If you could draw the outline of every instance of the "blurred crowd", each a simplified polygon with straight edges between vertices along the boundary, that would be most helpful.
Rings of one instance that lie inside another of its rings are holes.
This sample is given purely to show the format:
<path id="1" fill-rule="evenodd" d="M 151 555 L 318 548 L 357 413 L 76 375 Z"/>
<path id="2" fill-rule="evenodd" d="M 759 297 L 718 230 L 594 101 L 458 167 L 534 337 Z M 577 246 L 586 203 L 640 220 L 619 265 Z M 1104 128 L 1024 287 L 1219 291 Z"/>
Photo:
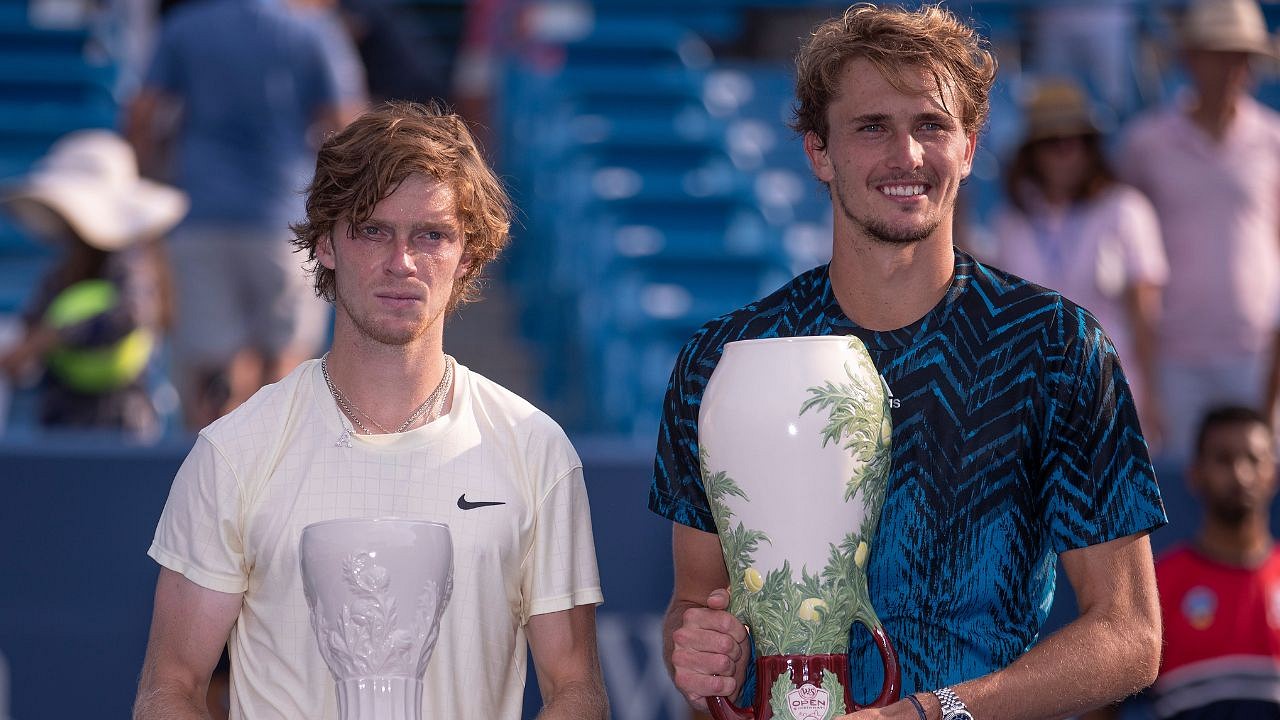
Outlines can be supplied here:
<path id="1" fill-rule="evenodd" d="M 166 0 L 151 9 L 130 1 L 112 8 L 130 30 L 120 42 L 121 138 L 103 130 L 76 134 L 55 145 L 27 178 L 9 182 L 8 206 L 31 235 L 56 243 L 62 258 L 27 306 L 24 337 L 0 358 L 10 378 L 42 377 L 42 424 L 118 427 L 144 438 L 157 435 L 157 413 L 148 401 L 148 358 L 160 351 L 180 400 L 182 427 L 196 431 L 316 352 L 327 333 L 329 309 L 312 294 L 286 241 L 298 216 L 317 140 L 377 100 L 444 98 L 486 128 L 488 101 L 512 4 L 498 0 L 468 3 L 457 53 L 411 39 L 382 0 Z M 1172 101 L 1145 108 L 1130 79 L 1141 6 L 1133 3 L 1037 3 L 1029 14 L 1017 74 L 1021 135 L 1004 153 L 1003 202 L 979 222 L 986 230 L 972 249 L 984 260 L 1065 293 L 1097 315 L 1115 342 L 1140 404 L 1144 433 L 1159 457 L 1185 463 L 1194 423 L 1208 406 L 1225 402 L 1253 405 L 1271 417 L 1280 394 L 1280 356 L 1275 351 L 1280 305 L 1280 120 L 1251 94 L 1261 75 L 1272 71 L 1276 55 L 1263 13 L 1255 0 L 1192 2 L 1180 11 L 1169 50 L 1181 62 L 1170 72 L 1187 80 Z"/>
<path id="2" fill-rule="evenodd" d="M 1280 294 L 1280 192 L 1280 117 L 1251 96 L 1256 74 L 1274 61 L 1276 50 L 1256 2 L 1192 2 L 1179 28 L 1179 59 L 1189 83 L 1172 103 L 1138 113 L 1110 143 L 1082 86 L 1070 80 L 1046 79 L 1030 95 L 1024 107 L 1025 133 L 1004 174 L 1007 205 L 992 222 L 996 248 L 992 263 L 1061 291 L 1096 314 L 1115 342 L 1141 410 L 1143 431 L 1157 455 L 1183 464 L 1188 458 L 1195 424 L 1208 408 L 1221 402 L 1255 406 L 1274 416 L 1278 362 L 1275 343 Z"/>
<path id="3" fill-rule="evenodd" d="M 452 59 L 431 43 L 414 42 L 389 4 L 375 0 L 160 0 L 158 4 L 126 0 L 96 9 L 84 5 L 82 22 L 113 26 L 117 61 L 118 128 L 75 131 L 58 140 L 24 177 L 6 179 L 2 198 L 7 215 L 31 237 L 52 247 L 56 259 L 25 307 L 18 336 L 0 344 L 0 379 L 36 387 L 38 424 L 46 428 L 120 429 L 136 441 L 153 442 L 166 430 L 156 389 L 177 390 L 181 418 L 170 424 L 194 433 L 319 351 L 329 331 L 331 310 L 313 291 L 290 244 L 290 224 L 302 216 L 301 192 L 310 178 L 319 141 L 376 102 L 391 99 L 455 101 L 482 116 L 486 102 L 467 90 L 477 82 L 472 71 L 453 92 Z M 486 37 L 496 5 L 477 1 L 466 7 L 467 36 Z M 77 22 L 42 8 L 50 4 L 33 1 L 29 13 L 59 27 Z"/>

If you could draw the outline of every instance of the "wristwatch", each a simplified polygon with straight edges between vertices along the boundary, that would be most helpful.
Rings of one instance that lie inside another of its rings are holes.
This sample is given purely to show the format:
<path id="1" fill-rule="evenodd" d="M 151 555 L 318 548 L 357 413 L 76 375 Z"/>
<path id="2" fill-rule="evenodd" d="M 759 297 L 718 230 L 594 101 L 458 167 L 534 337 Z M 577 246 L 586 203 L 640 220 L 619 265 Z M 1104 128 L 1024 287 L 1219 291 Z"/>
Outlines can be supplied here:
<path id="1" fill-rule="evenodd" d="M 962 701 L 951 688 L 941 688 L 933 692 L 941 706 L 943 720 L 974 720 L 972 715 Z"/>

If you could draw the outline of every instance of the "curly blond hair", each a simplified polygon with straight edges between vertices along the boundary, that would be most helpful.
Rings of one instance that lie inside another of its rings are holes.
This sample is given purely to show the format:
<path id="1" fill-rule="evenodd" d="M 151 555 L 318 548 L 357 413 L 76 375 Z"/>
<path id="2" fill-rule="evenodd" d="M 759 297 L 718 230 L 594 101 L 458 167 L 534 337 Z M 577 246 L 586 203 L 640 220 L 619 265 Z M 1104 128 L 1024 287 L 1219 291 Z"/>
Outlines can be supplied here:
<path id="1" fill-rule="evenodd" d="M 803 45 L 797 57 L 795 118 L 792 127 L 800 134 L 814 133 L 824 148 L 829 134 L 827 110 L 838 94 L 842 72 L 850 61 L 861 58 L 873 64 L 895 88 L 906 93 L 916 94 L 920 90 L 909 82 L 906 71 L 922 69 L 932 75 L 939 91 L 952 90 L 960 105 L 955 115 L 967 133 L 977 133 L 986 121 L 989 110 L 989 93 L 995 77 L 997 63 L 985 41 L 970 27 L 949 11 L 937 6 L 926 6 L 914 12 L 898 7 L 878 7 L 870 3 L 859 3 L 848 8 L 842 15 L 820 24 Z"/>
<path id="2" fill-rule="evenodd" d="M 428 106 L 410 102 L 389 102 L 361 115 L 344 129 L 326 139 L 318 153 L 315 175 L 306 192 L 306 218 L 292 227 L 296 249 L 307 254 L 317 295 L 331 302 L 335 300 L 335 272 L 316 261 L 319 241 L 331 234 L 340 219 L 354 226 L 369 219 L 377 203 L 393 193 L 406 178 L 415 173 L 426 175 L 453 188 L 470 265 L 454 290 L 447 309 L 450 313 L 461 304 L 478 299 L 481 271 L 508 245 L 512 205 L 500 181 L 485 162 L 474 139 L 461 117 L 436 104 Z"/>

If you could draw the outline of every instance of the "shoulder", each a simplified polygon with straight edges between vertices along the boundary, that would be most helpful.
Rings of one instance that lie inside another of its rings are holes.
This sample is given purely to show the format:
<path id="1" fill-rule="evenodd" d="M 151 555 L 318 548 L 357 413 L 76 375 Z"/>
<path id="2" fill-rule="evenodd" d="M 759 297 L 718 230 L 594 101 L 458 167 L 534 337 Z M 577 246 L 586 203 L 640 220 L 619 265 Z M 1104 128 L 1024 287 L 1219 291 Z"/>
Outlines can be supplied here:
<path id="1" fill-rule="evenodd" d="M 468 383 L 474 402 L 492 417 L 501 419 L 511 424 L 532 423 L 536 425 L 547 423 L 555 424 L 548 416 L 524 398 L 496 382 L 456 361 L 455 366 L 460 380 Z"/>
<path id="2" fill-rule="evenodd" d="M 1153 207 L 1146 195 L 1133 186 L 1122 182 L 1117 182 L 1110 185 L 1102 194 L 1099 199 L 1106 204 L 1128 208 L 1140 208 L 1149 210 Z"/>
<path id="3" fill-rule="evenodd" d="M 1158 225 L 1158 217 L 1154 206 L 1145 194 L 1133 186 L 1117 181 L 1107 188 L 1097 199 L 1096 206 L 1104 218 L 1131 223 L 1135 222 L 1154 223 Z"/>
<path id="4" fill-rule="evenodd" d="M 999 329 L 1005 338 L 1023 338 L 1025 342 L 1034 342 L 1043 345 L 1045 350 L 1055 355 L 1065 352 L 1069 347 L 1083 343 L 1088 346 L 1098 343 L 1103 336 L 1100 323 L 1089 311 L 1073 302 L 1057 291 L 1034 283 L 998 268 L 967 258 L 958 262 L 956 273 L 968 275 L 967 291 L 972 297 L 965 305 L 968 313 L 982 313 L 989 316 L 984 324 Z"/>
<path id="5" fill-rule="evenodd" d="M 1030 319 L 1054 315 L 1061 311 L 1065 298 L 1058 292 L 1027 280 L 1018 275 L 987 263 L 979 261 L 965 254 L 959 254 L 955 270 L 958 281 L 964 282 L 965 293 L 974 295 L 976 300 L 992 315 L 1011 320 L 1023 317 Z"/>
<path id="6" fill-rule="evenodd" d="M 318 372 L 319 360 L 309 360 L 301 364 L 281 380 L 263 387 L 242 405 L 204 428 L 200 434 L 223 454 L 248 465 L 275 446 L 286 428 L 294 424 L 293 419 L 310 409 L 313 398 L 311 387 L 314 374 Z"/>
<path id="7" fill-rule="evenodd" d="M 499 436 L 510 441 L 518 453 L 534 453 L 552 458 L 563 464 L 576 465 L 580 463 L 565 432 L 555 420 L 522 397 L 494 381 L 457 362 L 459 379 L 468 384 L 473 412 L 477 423 L 496 440 Z"/>
<path id="8" fill-rule="evenodd" d="M 1265 122 L 1274 127 L 1280 126 L 1280 111 L 1261 101 L 1255 97 L 1247 96 L 1243 101 L 1249 109 Z"/>
<path id="9" fill-rule="evenodd" d="M 1134 117 L 1122 130 L 1118 144 L 1120 170 L 1122 175 L 1130 176 L 1125 170 L 1132 170 L 1131 165 L 1146 166 L 1160 163 L 1167 153 L 1160 150 L 1179 140 L 1186 133 L 1181 112 L 1174 104 L 1148 110 Z"/>
<path id="10" fill-rule="evenodd" d="M 1175 106 L 1169 105 L 1150 109 L 1136 115 L 1123 129 L 1122 135 L 1126 144 L 1149 137 L 1154 133 L 1163 132 L 1168 132 L 1175 128 L 1180 114 Z"/>
<path id="11" fill-rule="evenodd" d="M 1280 112 L 1252 97 L 1243 100 L 1256 125 L 1262 129 L 1271 140 L 1280 140 Z"/>

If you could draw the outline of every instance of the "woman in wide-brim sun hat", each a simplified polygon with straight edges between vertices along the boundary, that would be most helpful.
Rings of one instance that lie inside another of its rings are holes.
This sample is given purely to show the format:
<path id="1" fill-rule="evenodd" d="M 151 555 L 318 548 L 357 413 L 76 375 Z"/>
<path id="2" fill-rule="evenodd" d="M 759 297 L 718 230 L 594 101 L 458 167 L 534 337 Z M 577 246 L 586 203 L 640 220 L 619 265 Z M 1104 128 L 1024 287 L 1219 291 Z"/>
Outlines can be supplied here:
<path id="1" fill-rule="evenodd" d="M 21 341 L 0 355 L 0 370 L 17 379 L 42 366 L 40 423 L 47 426 L 118 428 L 140 436 L 154 435 L 157 417 L 146 388 L 145 374 L 167 312 L 159 240 L 181 220 L 189 206 L 184 192 L 139 176 L 133 150 L 119 135 L 107 130 L 74 131 L 56 142 L 27 175 L 0 186 L 0 206 L 34 236 L 59 248 L 57 262 L 39 283 L 23 315 L 25 334 Z"/>

